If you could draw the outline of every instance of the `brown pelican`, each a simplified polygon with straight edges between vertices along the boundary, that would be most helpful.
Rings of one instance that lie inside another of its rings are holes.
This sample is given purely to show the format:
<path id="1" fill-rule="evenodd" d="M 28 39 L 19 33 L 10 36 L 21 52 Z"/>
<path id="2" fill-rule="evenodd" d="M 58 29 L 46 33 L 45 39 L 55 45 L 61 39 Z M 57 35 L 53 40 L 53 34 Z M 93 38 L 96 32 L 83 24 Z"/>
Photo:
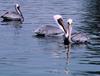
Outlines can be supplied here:
<path id="1" fill-rule="evenodd" d="M 50 36 L 58 36 L 63 34 L 62 30 L 55 26 L 47 25 L 43 25 L 45 26 L 42 26 L 36 29 L 34 32 L 36 35 L 37 36 L 43 36 L 41 37 Z"/>
<path id="2" fill-rule="evenodd" d="M 23 22 L 24 20 L 24 18 L 21 11 L 20 12 L 20 7 L 17 3 L 15 6 L 15 8 L 16 12 L 7 12 L 3 15 L 0 17 L 3 18 L 3 21 L 19 21 Z"/>
<path id="3" fill-rule="evenodd" d="M 54 15 L 54 18 L 56 22 L 59 26 L 60 28 L 64 33 L 64 44 L 75 43 L 79 44 L 82 43 L 87 43 L 89 39 L 86 35 L 87 34 L 81 33 L 72 33 L 72 26 L 73 20 L 71 18 L 67 20 L 67 26 L 64 25 L 64 23 L 63 19 L 61 15 Z"/>

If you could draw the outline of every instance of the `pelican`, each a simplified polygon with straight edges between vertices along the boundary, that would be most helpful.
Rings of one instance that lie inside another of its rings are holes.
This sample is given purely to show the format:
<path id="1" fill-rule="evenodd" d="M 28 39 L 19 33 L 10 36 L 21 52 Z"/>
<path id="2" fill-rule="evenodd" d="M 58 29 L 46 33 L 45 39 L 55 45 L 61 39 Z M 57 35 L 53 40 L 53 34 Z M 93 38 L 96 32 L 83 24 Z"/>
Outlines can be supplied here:
<path id="1" fill-rule="evenodd" d="M 40 27 L 35 30 L 34 32 L 36 35 L 37 36 L 45 37 L 47 36 L 51 37 L 49 36 L 58 36 L 63 35 L 63 34 L 62 30 L 55 26 L 48 25 L 44 25 Z"/>
<path id="2" fill-rule="evenodd" d="M 19 4 L 16 4 L 15 7 L 16 12 L 7 12 L 0 17 L 3 18 L 3 21 L 19 21 L 23 22 L 24 20 L 24 18 L 21 11 L 20 12 L 20 8 Z"/>
<path id="3" fill-rule="evenodd" d="M 72 33 L 72 25 L 73 21 L 70 17 L 67 21 L 67 26 L 64 25 L 64 23 L 63 19 L 61 15 L 54 15 L 54 17 L 53 15 L 54 19 L 58 25 L 60 29 L 64 32 L 64 44 L 68 44 L 67 45 L 70 43 L 75 43 L 79 44 L 82 43 L 87 43 L 89 39 L 85 33 Z"/>

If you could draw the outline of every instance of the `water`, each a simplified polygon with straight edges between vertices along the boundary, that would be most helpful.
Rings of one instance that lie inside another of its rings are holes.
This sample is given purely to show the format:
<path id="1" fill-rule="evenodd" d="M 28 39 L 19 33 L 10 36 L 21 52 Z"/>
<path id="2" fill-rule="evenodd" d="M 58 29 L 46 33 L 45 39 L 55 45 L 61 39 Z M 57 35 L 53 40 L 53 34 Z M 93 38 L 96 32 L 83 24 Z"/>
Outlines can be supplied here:
<path id="1" fill-rule="evenodd" d="M 100 12 L 100 1 L 98 0 L 42 0 L 44 1 L 38 0 L 0 0 L 0 15 L 1 15 L 8 10 L 14 10 L 14 4 L 17 3 L 21 5 L 21 9 L 25 18 L 25 20 L 23 24 L 19 24 L 18 22 L 0 22 L 0 75 L 3 76 L 100 76 Z M 56 14 L 60 14 L 63 16 L 65 23 L 68 18 L 72 18 L 74 22 L 73 25 L 73 29 L 76 31 L 80 31 L 89 34 L 91 44 L 85 45 L 75 45 L 69 46 L 69 51 L 64 46 L 60 38 L 38 38 L 34 37 L 34 35 L 33 30 L 42 25 L 52 25 L 57 26 L 55 22 L 52 17 L 52 16 Z"/>

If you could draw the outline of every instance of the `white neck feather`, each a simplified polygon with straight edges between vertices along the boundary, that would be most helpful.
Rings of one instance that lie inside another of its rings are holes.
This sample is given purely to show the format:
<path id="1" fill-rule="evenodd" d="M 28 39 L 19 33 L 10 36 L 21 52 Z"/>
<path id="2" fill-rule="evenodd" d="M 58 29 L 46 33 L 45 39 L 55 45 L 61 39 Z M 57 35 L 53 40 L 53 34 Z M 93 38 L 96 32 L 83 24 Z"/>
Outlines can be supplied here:
<path id="1" fill-rule="evenodd" d="M 61 18 L 63 20 L 62 16 L 60 15 L 54 15 L 53 17 L 60 29 L 64 32 L 64 30 L 60 24 L 59 24 L 57 20 Z"/>

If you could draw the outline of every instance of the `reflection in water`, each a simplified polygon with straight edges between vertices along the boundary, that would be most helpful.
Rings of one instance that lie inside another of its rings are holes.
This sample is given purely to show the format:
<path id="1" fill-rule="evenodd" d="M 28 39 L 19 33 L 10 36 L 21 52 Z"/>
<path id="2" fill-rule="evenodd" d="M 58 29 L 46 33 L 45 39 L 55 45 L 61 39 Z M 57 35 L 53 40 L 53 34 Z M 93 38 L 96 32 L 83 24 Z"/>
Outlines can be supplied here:
<path id="1" fill-rule="evenodd" d="M 22 24 L 22 22 L 20 21 L 11 21 L 5 22 L 7 21 L 0 21 L 3 23 L 0 25 L 11 25 L 18 26 Z"/>
<path id="2" fill-rule="evenodd" d="M 21 26 L 22 22 L 20 21 L 9 21 L 7 22 L 2 22 L 2 24 L 0 25 L 4 25 L 13 27 L 15 35 L 18 35 L 20 32 L 21 27 L 22 29 L 22 24 Z"/>
<path id="3" fill-rule="evenodd" d="M 69 45 L 65 45 L 65 47 L 67 58 L 67 64 L 71 63 L 70 62 L 70 58 L 71 46 L 71 42 Z"/>
<path id="4" fill-rule="evenodd" d="M 70 60 L 71 56 L 70 58 L 71 54 L 70 56 L 71 48 L 71 43 L 68 45 L 64 45 L 66 51 L 65 51 L 67 59 L 65 60 L 67 61 L 66 64 L 67 66 L 70 62 Z M 70 71 L 71 70 L 67 67 L 69 66 L 65 67 L 65 71 L 66 75 L 69 75 Z"/>
<path id="5" fill-rule="evenodd" d="M 13 36 L 14 42 L 17 42 L 17 40 L 19 37 L 22 26 L 21 24 L 23 23 L 19 21 L 9 21 L 7 22 L 2 22 L 1 25 L 4 26 L 8 26 L 10 28 L 8 28 L 11 32 L 11 33 L 15 34 Z"/>

